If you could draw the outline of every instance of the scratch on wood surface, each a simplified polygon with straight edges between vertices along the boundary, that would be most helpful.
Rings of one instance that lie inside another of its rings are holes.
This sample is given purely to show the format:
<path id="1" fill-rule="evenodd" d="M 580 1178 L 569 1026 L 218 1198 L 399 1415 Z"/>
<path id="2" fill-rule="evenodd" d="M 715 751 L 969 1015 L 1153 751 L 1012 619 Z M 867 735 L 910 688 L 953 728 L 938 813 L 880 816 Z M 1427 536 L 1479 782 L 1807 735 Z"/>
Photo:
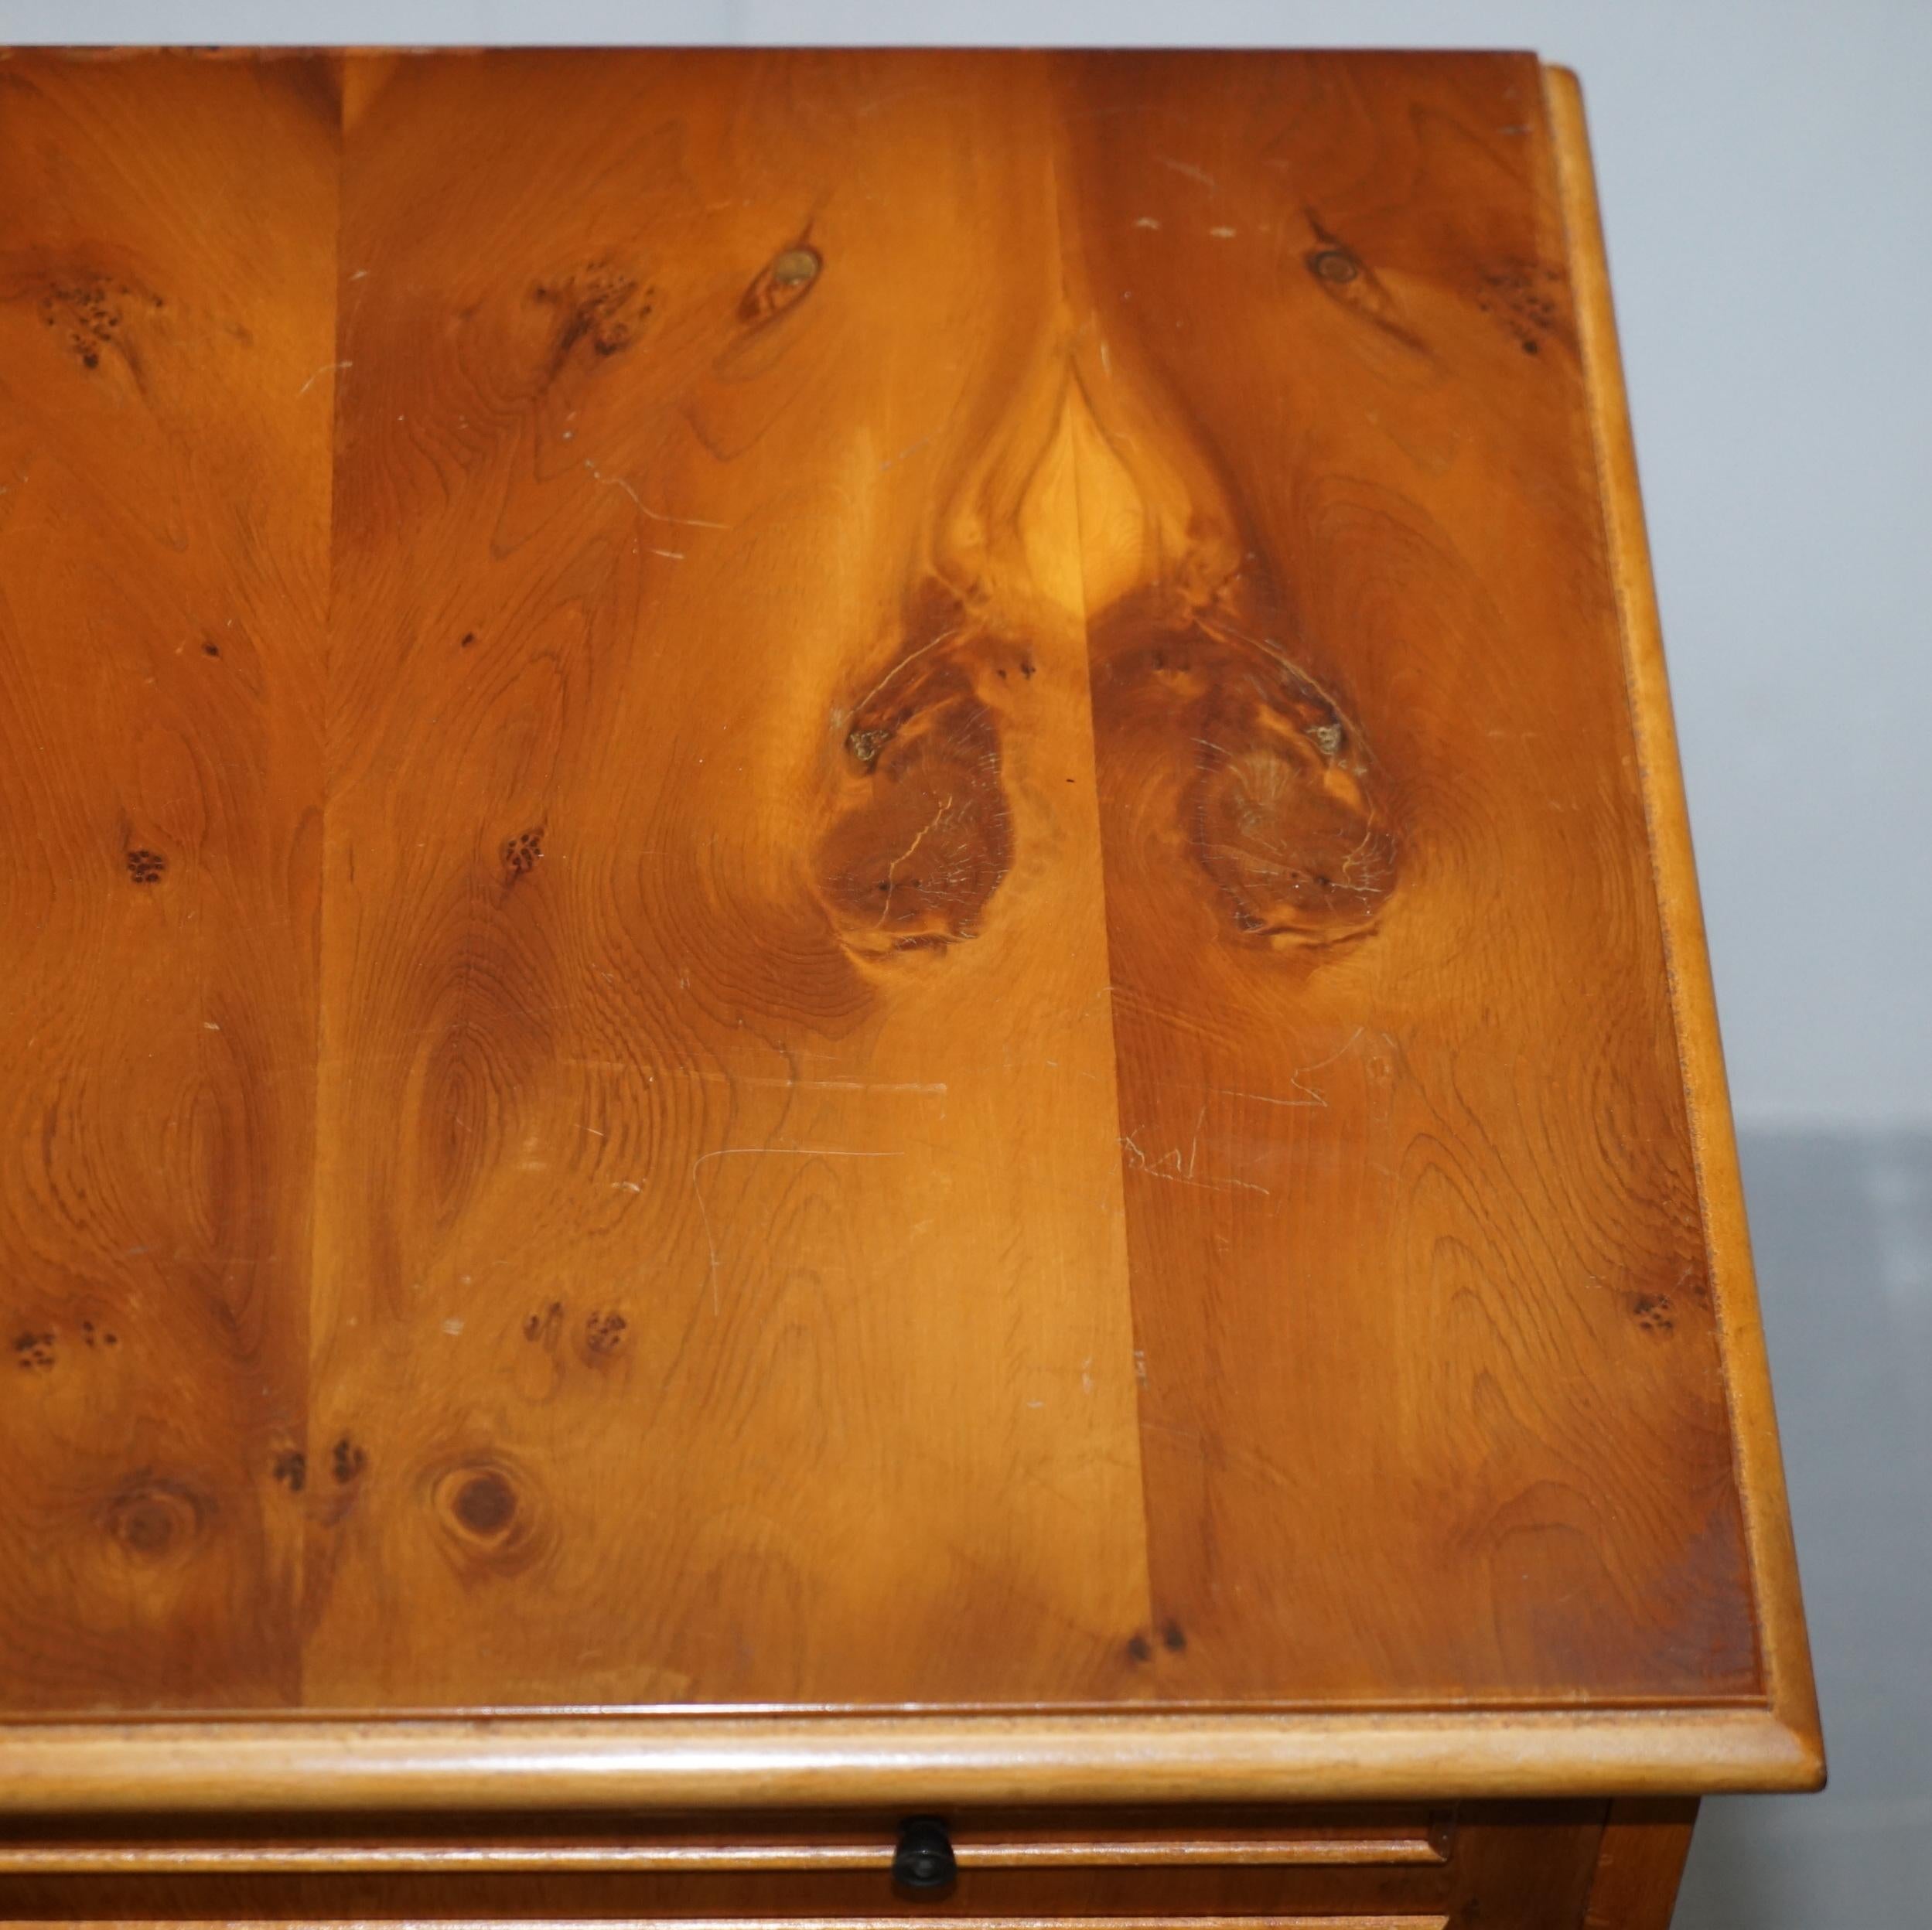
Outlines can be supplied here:
<path id="1" fill-rule="evenodd" d="M 1198 165 L 1185 162 L 1169 156 L 1162 156 L 1162 165 L 1212 189 L 1217 189 L 1219 185 L 1214 177 Z"/>
<path id="2" fill-rule="evenodd" d="M 353 360 L 344 360 L 322 365 L 312 373 L 296 391 L 298 396 L 306 394 L 312 386 L 324 374 L 346 370 L 353 366 Z"/>
<path id="3" fill-rule="evenodd" d="M 1177 1147 L 1157 1161 L 1149 1161 L 1132 1135 L 1122 1135 L 1119 1143 L 1129 1156 L 1129 1168 L 1152 1177 L 1215 1192 L 1247 1191 L 1272 1198 L 1272 1190 L 1258 1184 L 1227 1176 L 1218 1178 L 1197 1177 L 1193 1170 L 1198 1152 L 1198 1120 L 1195 1139 L 1184 1162 L 1181 1150 Z"/>
<path id="4" fill-rule="evenodd" d="M 944 1084 L 925 1084 L 920 1080 L 896 1080 L 893 1078 L 737 1078 L 729 1072 L 691 1072 L 687 1078 L 717 1078 L 729 1086 L 782 1086 L 790 1092 L 905 1092 L 927 1094 L 940 1100 L 947 1094 Z"/>
<path id="5" fill-rule="evenodd" d="M 874 698 L 915 661 L 959 634 L 957 626 L 943 632 L 897 662 L 858 701 L 842 714 L 846 718 L 860 716 Z M 841 715 L 835 709 L 833 714 L 835 722 Z"/>
<path id="6" fill-rule="evenodd" d="M 631 482 L 621 475 L 606 475 L 588 458 L 583 459 L 583 466 L 599 484 L 617 488 L 627 496 L 641 513 L 649 520 L 670 526 L 699 528 L 718 531 L 728 531 L 731 525 L 707 520 L 676 516 L 657 511 L 644 503 Z M 657 551 L 661 555 L 672 553 Z"/>
<path id="7" fill-rule="evenodd" d="M 1299 1096 L 1292 1097 L 1249 1092 L 1234 1089 L 1217 1089 L 1217 1096 L 1286 1107 L 1326 1107 L 1330 1103 L 1324 1094 L 1304 1083 L 1307 1076 L 1332 1066 L 1348 1053 L 1362 1036 L 1364 1028 L 1358 1025 L 1347 1042 L 1323 1059 L 1296 1069 L 1290 1073 L 1290 1084 Z"/>
<path id="8" fill-rule="evenodd" d="M 691 1163 L 690 1180 L 706 1236 L 712 1305 L 715 1316 L 722 1313 L 718 1283 L 720 1257 L 716 1246 L 715 1231 L 699 1182 L 700 1169 L 708 1161 L 736 1156 L 773 1155 L 800 1158 L 896 1158 L 905 1156 L 897 1151 L 776 1146 L 754 1146 L 714 1149 L 697 1156 Z"/>
<path id="9" fill-rule="evenodd" d="M 1333 1065 L 1353 1049 L 1363 1035 L 1363 1028 L 1358 1025 L 1341 1046 L 1323 1060 L 1294 1069 L 1290 1076 L 1291 1085 L 1304 1096 L 1299 1103 L 1326 1107 L 1329 1103 L 1326 1096 L 1304 1083 L 1306 1076 Z"/>
<path id="10" fill-rule="evenodd" d="M 876 1080 L 858 1077 L 821 1079 L 733 1073 L 684 1066 L 641 1068 L 631 1060 L 575 1056 L 567 1062 L 586 1071 L 631 1072 L 641 1071 L 646 1084 L 654 1083 L 658 1076 L 734 1086 L 764 1087 L 781 1089 L 855 1091 L 869 1094 L 887 1093 L 946 1096 L 950 1088 L 944 1083 Z"/>
<path id="11" fill-rule="evenodd" d="M 877 922 L 882 928 L 892 909 L 891 891 L 899 867 L 910 858 L 926 838 L 945 819 L 954 801 L 954 794 L 947 793 L 930 820 L 917 833 L 906 848 L 888 864 L 885 879 L 886 902 Z"/>

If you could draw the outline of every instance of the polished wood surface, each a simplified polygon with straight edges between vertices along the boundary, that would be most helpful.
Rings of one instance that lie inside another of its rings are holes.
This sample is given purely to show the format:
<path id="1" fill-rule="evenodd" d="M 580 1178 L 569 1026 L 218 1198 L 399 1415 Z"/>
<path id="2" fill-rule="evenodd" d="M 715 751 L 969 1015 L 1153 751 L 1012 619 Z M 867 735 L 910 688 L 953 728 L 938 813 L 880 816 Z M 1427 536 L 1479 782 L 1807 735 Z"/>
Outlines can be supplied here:
<path id="1" fill-rule="evenodd" d="M 5 827 L 0 948 L 0 1283 L 8 1357 L 0 1424 L 0 1681 L 7 1707 L 286 1705 L 300 1696 L 302 1522 L 272 1471 L 299 1449 L 309 1329 L 331 429 L 328 391 L 307 378 L 333 357 L 334 142 L 325 74 L 308 65 L 14 59 L 0 66 L 0 812 Z"/>
<path id="2" fill-rule="evenodd" d="M 1207 1772 L 1231 1798 L 1339 1760 L 1411 1795 L 1432 1747 L 1490 1790 L 1812 1780 L 1816 1730 L 1628 458 L 1575 104 L 1528 56 L 556 54 L 9 60 L 0 87 L 0 813 L 8 827 L 0 1291 L 12 1355 L 0 1418 L 0 1700 L 13 1716 L 77 1719 L 0 1737 L 0 1775 L 111 1805 L 140 1755 L 200 1801 L 175 1736 L 101 1716 L 721 1709 L 677 1729 L 589 1721 L 583 1760 L 804 1800 L 816 1767 L 1053 1779 L 1068 1799 Z M 386 1761 L 420 1804 L 534 1772 L 570 1787 L 572 1731 L 299 1724 L 262 1746 L 336 1761 L 353 1804 Z"/>

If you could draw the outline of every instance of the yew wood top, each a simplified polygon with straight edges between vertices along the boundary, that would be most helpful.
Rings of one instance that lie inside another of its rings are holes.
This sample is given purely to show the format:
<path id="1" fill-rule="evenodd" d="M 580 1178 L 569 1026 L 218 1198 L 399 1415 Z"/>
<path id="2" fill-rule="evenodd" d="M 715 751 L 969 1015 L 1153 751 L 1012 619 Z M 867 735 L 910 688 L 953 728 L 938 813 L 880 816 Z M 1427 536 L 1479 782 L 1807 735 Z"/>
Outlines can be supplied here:
<path id="1" fill-rule="evenodd" d="M 780 1711 L 1763 1710 L 1804 1666 L 1735 1183 L 1622 421 L 1580 145 L 1531 57 L 602 52 L 0 61 L 0 1707 L 16 1717 L 705 1708 Z"/>

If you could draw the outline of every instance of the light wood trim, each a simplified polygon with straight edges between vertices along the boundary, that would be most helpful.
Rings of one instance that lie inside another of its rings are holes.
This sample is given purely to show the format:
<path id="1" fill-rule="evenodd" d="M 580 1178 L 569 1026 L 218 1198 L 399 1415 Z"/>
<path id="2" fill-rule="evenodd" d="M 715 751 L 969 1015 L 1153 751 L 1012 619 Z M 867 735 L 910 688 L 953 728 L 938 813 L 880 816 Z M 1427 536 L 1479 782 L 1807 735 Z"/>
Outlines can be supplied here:
<path id="1" fill-rule="evenodd" d="M 123 1812 L 162 1805 L 176 1812 L 701 1808 L 1389 1800 L 1807 1789 L 1816 1784 L 1816 1755 L 1804 1737 L 1764 1710 L 1579 1711 L 1262 1717 L 610 1717 L 607 1719 L 15 1725 L 0 1729 L 0 1804 L 25 1814 Z"/>
<path id="2" fill-rule="evenodd" d="M 1823 1745 L 1718 1021 L 1620 356 L 1580 84 L 1572 70 L 1546 68 L 1548 106 L 1558 163 L 1579 321 L 1623 629 L 1678 1032 L 1730 1402 L 1736 1466 L 1753 1570 L 1766 1682 L 1772 1712 L 1813 1760 L 1810 1788 L 1824 1782 Z"/>
<path id="3" fill-rule="evenodd" d="M 956 1860 L 962 1868 L 1162 1867 L 1182 1864 L 1217 1867 L 1353 1867 L 1441 1864 L 1448 1860 L 1446 1850 L 1419 1833 L 1416 1836 L 1378 1839 L 1337 1836 L 1294 1840 L 1178 1841 L 1123 1840 L 1089 1843 L 1039 1843 L 979 1846 L 956 1841 Z"/>
<path id="4" fill-rule="evenodd" d="M 463 1844 L 71 1845 L 49 1843 L 0 1847 L 0 1875 L 398 1874 L 629 1872 L 679 1874 L 890 1870 L 892 1851 L 839 1845 L 746 1846 L 738 1849 L 581 1844 L 529 1846 Z M 1446 1859 L 1424 1842 L 1374 1846 L 1325 1840 L 1299 1845 L 1251 1843 L 1015 1846 L 1006 1853 L 956 1847 L 956 1861 L 961 1869 L 1162 1867 L 1179 1866 L 1275 1867 L 1399 1866 L 1442 1864 Z"/>
<path id="5" fill-rule="evenodd" d="M 891 1848 L 838 1843 L 725 1846 L 551 1843 L 169 1843 L 67 1844 L 48 1843 L 0 1846 L 0 1875 L 415 1874 L 614 1872 L 675 1874 L 776 1872 L 798 1874 L 890 1869 Z"/>
<path id="6" fill-rule="evenodd" d="M 1109 1917 L 1106 1918 L 948 1916 L 944 1921 L 961 1930 L 1093 1930 L 1097 1921 L 1111 1930 L 1449 1930 L 1449 1919 L 1439 1914 L 1391 1915 Z M 810 1919 L 739 1917 L 678 1919 L 679 1930 L 797 1930 L 801 1920 L 809 1921 L 814 1930 L 903 1930 L 908 1919 L 903 1916 L 813 1918 Z M 288 1930 L 283 1920 L 232 1918 L 217 1920 L 170 1918 L 169 1930 Z M 519 1918 L 517 1930 L 610 1930 L 610 1919 Z M 435 1930 L 503 1930 L 500 1921 L 438 1918 Z M 110 1922 L 122 1930 L 119 1920 L 62 1919 L 67 1930 L 94 1930 Z M 312 1922 L 309 1930 L 322 1930 L 321 1924 Z"/>
<path id="7" fill-rule="evenodd" d="M 456 1836 L 413 1840 L 297 1838 L 217 1841 L 194 1839 L 0 1840 L 0 1874 L 182 1874 L 616 1871 L 659 1873 L 889 1871 L 895 1843 L 884 1829 L 869 1836 L 766 1840 L 572 1840 L 554 1834 L 487 1843 Z M 1344 1826 L 1272 1836 L 1259 1831 L 1222 1838 L 1172 1831 L 1014 1838 L 994 1831 L 975 1836 L 970 1823 L 952 1832 L 958 1867 L 976 1870 L 1190 1867 L 1366 1867 L 1444 1864 L 1451 1832 L 1446 1815 L 1410 1826 L 1352 1831 Z"/>

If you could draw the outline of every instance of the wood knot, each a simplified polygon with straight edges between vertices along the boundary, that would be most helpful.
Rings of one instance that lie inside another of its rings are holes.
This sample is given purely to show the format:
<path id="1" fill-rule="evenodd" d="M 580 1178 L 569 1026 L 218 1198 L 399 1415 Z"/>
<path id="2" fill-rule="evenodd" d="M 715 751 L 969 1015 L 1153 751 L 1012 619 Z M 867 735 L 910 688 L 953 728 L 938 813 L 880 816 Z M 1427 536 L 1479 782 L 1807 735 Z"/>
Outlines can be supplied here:
<path id="1" fill-rule="evenodd" d="M 452 1514 L 462 1527 L 473 1535 L 492 1539 L 509 1529 L 517 1512 L 516 1493 L 501 1475 L 490 1469 L 465 1475 L 455 1486 L 449 1501 Z"/>
<path id="2" fill-rule="evenodd" d="M 540 825 L 519 833 L 506 840 L 501 847 L 501 858 L 507 875 L 511 881 L 528 873 L 544 855 L 542 846 L 543 827 Z"/>
<path id="3" fill-rule="evenodd" d="M 556 316 L 544 380 L 545 386 L 556 379 L 581 346 L 599 360 L 618 354 L 631 346 L 654 312 L 655 290 L 640 287 L 638 279 L 607 258 L 585 263 L 563 277 L 533 285 L 530 297 L 532 302 L 553 311 Z"/>
<path id="4" fill-rule="evenodd" d="M 52 1369 L 56 1363 L 56 1335 L 53 1331 L 41 1332 L 29 1330 L 15 1335 L 12 1348 L 20 1370 L 45 1372 Z"/>
<path id="5" fill-rule="evenodd" d="M 806 246 L 783 251 L 771 263 L 770 272 L 775 285 L 787 287 L 812 281 L 821 271 L 821 258 L 815 250 Z"/>
<path id="6" fill-rule="evenodd" d="M 1349 249 L 1339 246 L 1333 245 L 1310 250 L 1304 257 L 1307 268 L 1318 279 L 1332 285 L 1345 284 L 1356 280 L 1361 271 L 1360 261 Z"/>
<path id="7" fill-rule="evenodd" d="M 869 955 L 946 947 L 978 935 L 988 904 L 1008 873 L 1013 859 L 1011 813 L 1003 783 L 1003 745 L 999 721 L 981 687 L 1010 646 L 978 633 L 951 600 L 936 592 L 918 600 L 896 659 L 852 708 L 843 745 L 845 758 L 818 847 L 814 883 L 844 945 Z"/>
<path id="8" fill-rule="evenodd" d="M 1384 285 L 1369 263 L 1336 236 L 1327 231 L 1310 211 L 1307 217 L 1316 243 L 1302 256 L 1304 266 L 1325 297 L 1343 312 L 1414 355 L 1429 356 L 1429 346 L 1406 318 L 1394 291 Z"/>
<path id="9" fill-rule="evenodd" d="M 1658 1334 L 1670 1334 L 1675 1330 L 1675 1310 L 1671 1297 L 1664 1294 L 1640 1294 L 1633 1297 L 1630 1303 L 1632 1316 L 1637 1325 L 1645 1332 Z"/>
<path id="10" fill-rule="evenodd" d="M 801 241 L 780 251 L 758 274 L 745 291 L 739 305 L 739 319 L 754 326 L 767 322 L 798 304 L 810 292 L 822 274 L 824 259 L 817 249 Z"/>
<path id="11" fill-rule="evenodd" d="M 1269 731 L 1202 757 L 1196 790 L 1195 847 L 1198 861 L 1220 888 L 1241 930 L 1275 940 L 1323 944 L 1360 935 L 1374 922 L 1394 882 L 1393 841 L 1377 824 L 1357 776 L 1342 766 L 1338 726 L 1300 733 Z M 1323 739 L 1337 746 L 1324 752 Z"/>
<path id="12" fill-rule="evenodd" d="M 175 1478 L 143 1477 L 126 1486 L 109 1501 L 102 1523 L 108 1536 L 128 1557 L 144 1563 L 155 1563 L 185 1551 L 201 1533 L 215 1511 L 212 1499 L 197 1487 Z"/>
<path id="13" fill-rule="evenodd" d="M 1128 1660 L 1138 1666 L 1149 1665 L 1156 1659 L 1155 1636 L 1144 1630 L 1130 1635 L 1125 1646 Z M 1158 1631 L 1159 1647 L 1170 1654 L 1179 1655 L 1188 1647 L 1186 1636 L 1178 1622 L 1170 1618 L 1162 1623 Z"/>
<path id="14" fill-rule="evenodd" d="M 104 353 L 111 349 L 127 356 L 122 329 L 128 312 L 141 309 L 137 291 L 128 283 L 99 274 L 75 268 L 56 275 L 45 284 L 36 304 L 43 326 L 56 332 L 69 352 L 87 371 L 98 369 Z M 162 305 L 155 296 L 149 305 Z"/>
<path id="15" fill-rule="evenodd" d="M 138 885 L 151 885 L 160 881 L 167 870 L 168 860 L 162 854 L 144 847 L 129 850 L 125 855 L 125 864 L 130 880 Z"/>
<path id="16" fill-rule="evenodd" d="M 1562 276 L 1556 271 L 1537 261 L 1517 260 L 1484 268 L 1479 271 L 1476 307 L 1499 325 L 1524 354 L 1538 355 L 1545 341 L 1562 336 L 1567 326 L 1567 308 Z"/>
<path id="17" fill-rule="evenodd" d="M 629 1324 L 623 1315 L 615 1311 L 593 1311 L 585 1318 L 582 1337 L 582 1349 L 586 1362 L 594 1364 L 607 1359 L 620 1349 Z"/>
<path id="18" fill-rule="evenodd" d="M 1334 698 L 1266 635 L 1266 618 L 1244 610 L 1238 628 L 1210 612 L 1188 615 L 1130 602 L 1111 615 L 1098 638 L 1095 724 L 1104 735 L 1132 740 L 1135 759 L 1150 772 L 1149 810 L 1172 817 L 1179 843 L 1215 888 L 1221 909 L 1238 933 L 1277 948 L 1326 945 L 1362 936 L 1375 924 L 1396 885 L 1398 847 L 1360 734 Z"/>
<path id="19" fill-rule="evenodd" d="M 527 1483 L 493 1455 L 446 1461 L 430 1471 L 425 1499 L 442 1531 L 445 1551 L 462 1570 L 499 1574 L 520 1572 L 546 1553 L 549 1540 L 538 1512 L 528 1500 Z"/>

